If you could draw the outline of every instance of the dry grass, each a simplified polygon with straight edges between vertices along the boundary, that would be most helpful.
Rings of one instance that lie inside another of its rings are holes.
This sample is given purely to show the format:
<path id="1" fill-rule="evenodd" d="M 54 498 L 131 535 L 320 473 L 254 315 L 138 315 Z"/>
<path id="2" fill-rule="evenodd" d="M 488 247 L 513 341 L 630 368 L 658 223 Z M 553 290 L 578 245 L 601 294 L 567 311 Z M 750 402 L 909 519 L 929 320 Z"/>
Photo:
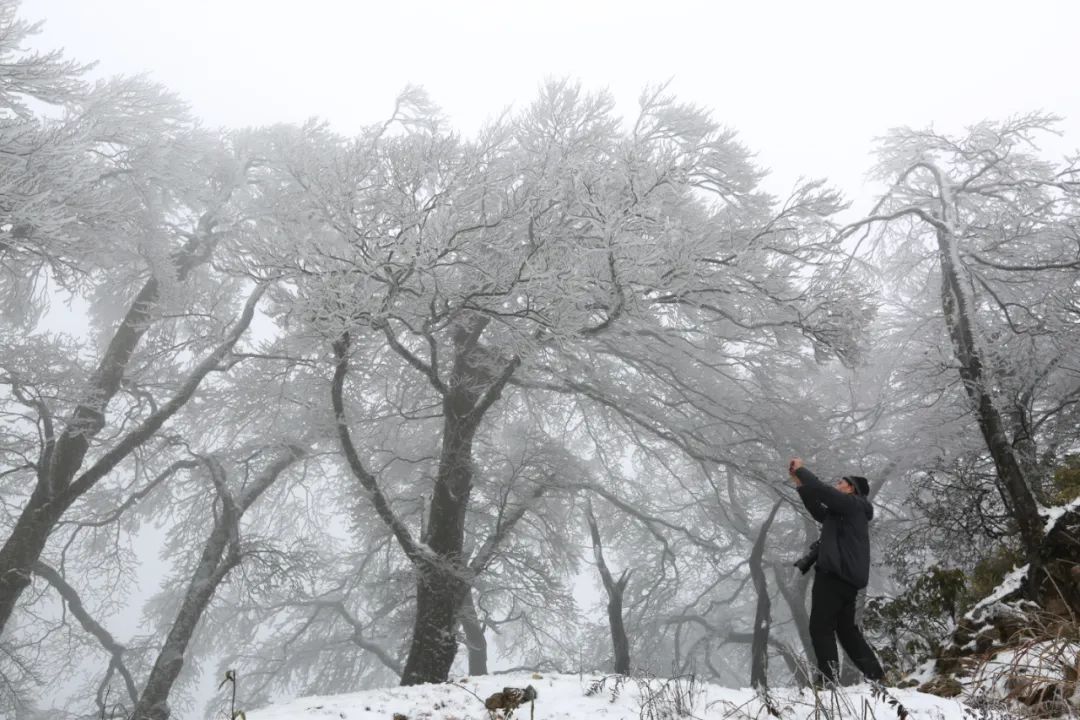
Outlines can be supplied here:
<path id="1" fill-rule="evenodd" d="M 1018 716 L 1038 718 L 1080 718 L 1080 623 L 1047 613 L 1032 613 L 1030 624 L 1002 647 L 966 662 L 971 674 L 967 687 L 984 700 L 991 698 L 1005 701 Z"/>

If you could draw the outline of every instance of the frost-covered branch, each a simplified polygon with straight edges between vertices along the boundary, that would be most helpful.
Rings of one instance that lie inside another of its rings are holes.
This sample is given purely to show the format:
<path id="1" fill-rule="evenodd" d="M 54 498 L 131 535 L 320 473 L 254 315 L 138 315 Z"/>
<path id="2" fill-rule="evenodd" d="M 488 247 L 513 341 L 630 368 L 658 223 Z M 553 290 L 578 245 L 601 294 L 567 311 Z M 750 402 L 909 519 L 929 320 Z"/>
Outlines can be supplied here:
<path id="1" fill-rule="evenodd" d="M 336 362 L 331 391 L 331 401 L 334 412 L 338 436 L 349 469 L 367 493 L 378 515 L 394 535 L 405 554 L 414 564 L 420 564 L 427 560 L 427 554 L 422 551 L 403 522 L 396 515 L 376 479 L 366 468 L 352 440 L 344 405 L 344 382 L 348 372 L 348 363 L 351 341 L 350 335 L 346 332 L 332 343 Z"/>
<path id="2" fill-rule="evenodd" d="M 155 412 L 119 441 L 76 480 L 64 494 L 65 500 L 69 503 L 84 493 L 132 452 L 148 440 L 182 407 L 189 401 L 205 377 L 211 372 L 217 370 L 221 362 L 232 350 L 248 328 L 254 316 L 256 306 L 269 286 L 264 284 L 256 287 L 247 300 L 241 314 L 222 342 L 209 353 L 191 372 L 174 395 Z"/>
<path id="3" fill-rule="evenodd" d="M 34 573 L 50 584 L 65 601 L 69 609 L 85 630 L 96 638 L 110 656 L 110 663 L 122 677 L 132 704 L 136 702 L 138 694 L 132 675 L 125 665 L 123 658 L 126 648 L 118 643 L 108 631 L 93 618 L 85 608 L 76 590 L 53 568 L 39 560 L 34 564 Z"/>

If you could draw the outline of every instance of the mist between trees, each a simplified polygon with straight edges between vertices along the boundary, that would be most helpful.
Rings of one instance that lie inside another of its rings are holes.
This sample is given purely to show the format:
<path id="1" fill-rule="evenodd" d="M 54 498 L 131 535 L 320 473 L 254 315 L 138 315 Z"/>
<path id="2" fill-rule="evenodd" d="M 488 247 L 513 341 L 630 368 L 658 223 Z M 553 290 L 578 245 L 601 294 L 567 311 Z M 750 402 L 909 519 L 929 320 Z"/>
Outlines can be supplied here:
<path id="1" fill-rule="evenodd" d="M 764 193 L 750 151 L 706 109 L 680 103 L 661 87 L 644 90 L 636 117 L 616 117 L 611 98 L 564 80 L 544 85 L 531 105 L 461 138 L 422 91 L 406 88 L 385 120 L 347 138 L 320 122 L 226 131 L 204 129 L 168 91 L 138 78 L 86 83 L 84 66 L 59 56 L 20 53 L 28 28 L 9 0 L 0 3 L 0 412 L 3 547 L 0 556 L 0 710 L 15 717 L 166 716 L 188 703 L 198 674 L 235 669 L 248 707 L 285 695 L 340 692 L 381 684 L 430 682 L 507 667 L 696 673 L 725 683 L 789 682 L 807 653 L 806 578 L 789 565 L 817 534 L 786 481 L 786 457 L 799 453 L 825 476 L 856 472 L 871 478 L 875 502 L 873 595 L 893 597 L 935 565 L 970 572 L 1006 555 L 1041 572 L 1042 507 L 1069 500 L 1080 395 L 1080 180 L 1076 158 L 1042 158 L 1037 141 L 1060 122 L 1043 114 L 980 122 L 958 137 L 903 128 L 884 135 L 874 173 L 888 187 L 870 216 L 845 226 L 834 219 L 845 199 L 825 181 L 806 181 L 785 198 Z M 164 580 L 145 604 L 138 582 L 145 538 L 160 538 Z M 70 303 L 87 308 L 87 327 L 74 334 L 42 329 Z M 602 589 L 608 608 L 577 603 L 573 584 L 585 577 Z M 116 635 L 122 617 L 142 613 L 140 628 Z M 50 692 L 63 677 L 69 697 Z"/>

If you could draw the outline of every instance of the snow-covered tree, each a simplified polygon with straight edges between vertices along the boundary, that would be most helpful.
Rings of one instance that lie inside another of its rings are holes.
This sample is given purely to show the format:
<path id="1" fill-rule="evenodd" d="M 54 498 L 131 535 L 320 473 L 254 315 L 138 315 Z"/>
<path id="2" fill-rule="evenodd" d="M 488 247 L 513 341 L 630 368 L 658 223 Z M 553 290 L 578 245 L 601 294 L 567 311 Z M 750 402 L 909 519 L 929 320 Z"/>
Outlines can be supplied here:
<path id="1" fill-rule="evenodd" d="M 986 459 L 989 472 L 975 471 L 996 485 L 1034 573 L 1029 591 L 1037 595 L 1042 585 L 1038 568 L 1043 527 L 1039 504 L 1053 467 L 1075 444 L 1075 411 L 1080 385 L 1075 369 L 1078 343 L 1077 278 L 1080 271 L 1080 170 L 1075 157 L 1052 162 L 1039 155 L 1038 139 L 1055 130 L 1057 118 L 1034 113 L 998 122 L 983 122 L 956 136 L 929 130 L 897 129 L 881 140 L 877 174 L 891 185 L 869 217 L 847 228 L 844 235 L 872 234 L 873 257 L 885 271 L 892 300 L 886 313 L 894 322 L 889 342 L 893 348 L 897 382 L 903 382 L 912 408 L 921 405 L 928 468 L 949 472 L 967 449 Z M 961 424 L 948 420 L 950 414 L 968 421 Z"/>
<path id="2" fill-rule="evenodd" d="M 544 406 L 565 408 L 578 429 L 543 428 L 547 435 L 586 468 L 601 448 L 617 458 L 613 445 L 637 437 L 702 462 L 724 461 L 728 447 L 754 437 L 754 372 L 765 372 L 776 352 L 798 355 L 808 336 L 818 352 L 852 358 L 869 310 L 843 295 L 844 285 L 814 268 L 837 252 L 824 231 L 839 198 L 816 182 L 801 186 L 781 205 L 757 188 L 760 177 L 744 148 L 700 108 L 680 104 L 659 89 L 645 93 L 634 125 L 623 129 L 609 98 L 561 81 L 543 88 L 539 101 L 517 116 L 502 119 L 467 143 L 446 130 L 437 110 L 416 91 L 404 94 L 391 121 L 348 140 L 317 125 L 279 131 L 269 163 L 277 172 L 261 184 L 281 212 L 275 226 L 293 242 L 271 260 L 292 277 L 274 310 L 282 327 L 331 347 L 336 365 L 330 391 L 347 466 L 417 576 L 415 622 L 401 680 L 407 683 L 444 679 L 456 652 L 460 610 L 482 569 L 472 564 L 485 547 L 509 541 L 511 527 L 498 523 L 476 534 L 486 512 L 473 501 L 503 497 L 489 475 L 495 418 L 544 415 Z M 547 462 L 525 478 L 509 516 L 538 512 L 549 492 L 562 497 L 569 483 Z M 620 435 L 590 439 L 581 422 L 599 412 L 623 428 Z M 356 432 L 374 413 L 384 418 L 375 436 Z M 603 483 L 575 477 L 578 489 Z M 387 409 L 401 420 L 392 432 Z"/>

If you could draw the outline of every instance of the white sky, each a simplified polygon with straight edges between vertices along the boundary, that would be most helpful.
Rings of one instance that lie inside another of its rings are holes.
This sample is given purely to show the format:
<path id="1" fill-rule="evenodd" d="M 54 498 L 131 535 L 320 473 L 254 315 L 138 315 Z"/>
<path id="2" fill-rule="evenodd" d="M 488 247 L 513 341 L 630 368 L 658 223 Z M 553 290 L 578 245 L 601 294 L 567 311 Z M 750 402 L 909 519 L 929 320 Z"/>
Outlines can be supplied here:
<path id="1" fill-rule="evenodd" d="M 580 79 L 588 88 L 609 88 L 628 113 L 644 85 L 672 79 L 672 90 L 682 99 L 711 107 L 775 173 L 768 189 L 784 193 L 800 175 L 828 178 L 862 205 L 869 191 L 862 184 L 874 138 L 896 125 L 935 126 L 949 131 L 983 119 L 1040 109 L 1066 116 L 1066 137 L 1054 150 L 1067 151 L 1080 146 L 1080 84 L 1076 80 L 1080 3 L 1069 0 L 912 0 L 886 3 L 875 0 L 710 1 L 668 0 L 404 0 L 398 3 L 361 0 L 23 0 L 22 17 L 47 22 L 33 45 L 42 48 L 65 47 L 70 58 L 100 61 L 96 75 L 146 73 L 183 96 L 208 124 L 234 127 L 324 117 L 345 133 L 386 117 L 398 92 L 408 83 L 422 84 L 466 134 L 508 105 L 529 104 L 544 77 L 565 75 Z"/>

